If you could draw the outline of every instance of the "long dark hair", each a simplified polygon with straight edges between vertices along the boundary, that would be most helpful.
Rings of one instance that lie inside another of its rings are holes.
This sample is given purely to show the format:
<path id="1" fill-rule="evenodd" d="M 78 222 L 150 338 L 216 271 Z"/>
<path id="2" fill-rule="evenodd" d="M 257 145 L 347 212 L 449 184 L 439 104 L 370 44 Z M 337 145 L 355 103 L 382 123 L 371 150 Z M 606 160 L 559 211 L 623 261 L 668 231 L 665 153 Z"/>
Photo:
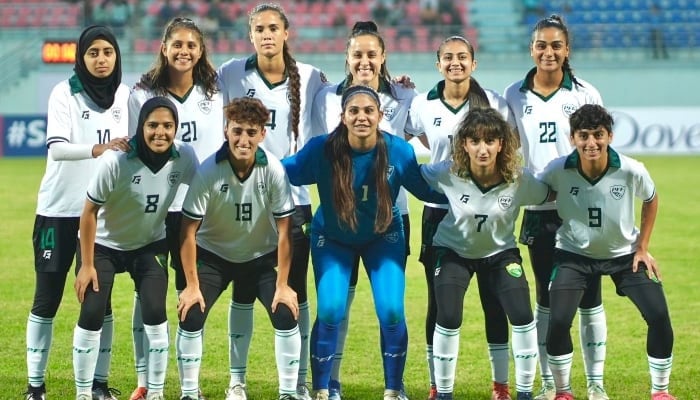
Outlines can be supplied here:
<path id="1" fill-rule="evenodd" d="M 203 86 L 207 99 L 211 99 L 214 94 L 219 91 L 217 84 L 217 73 L 209 58 L 204 36 L 203 32 L 190 18 L 176 17 L 169 22 L 164 31 L 161 44 L 165 45 L 175 31 L 181 29 L 189 30 L 196 33 L 202 51 L 200 59 L 194 67 L 192 72 L 194 83 Z M 139 85 L 154 91 L 157 95 L 162 96 L 167 95 L 167 88 L 170 84 L 168 70 L 168 62 L 167 57 L 159 50 L 156 60 L 150 70 L 141 76 Z"/>
<path id="2" fill-rule="evenodd" d="M 386 55 L 386 48 L 384 40 L 378 32 L 378 28 L 375 22 L 371 21 L 359 21 L 354 24 L 346 42 L 346 54 L 351 42 L 356 37 L 368 35 L 376 38 L 384 54 Z M 388 87 L 391 88 L 391 77 L 386 64 L 386 57 L 380 68 L 379 76 L 380 86 L 382 82 Z M 349 85 L 354 83 L 352 73 L 349 71 L 347 59 L 345 64 L 346 72 L 346 78 L 345 80 Z M 392 91 L 392 97 L 395 97 L 393 93 Z"/>
<path id="3" fill-rule="evenodd" d="M 470 109 L 477 108 L 489 108 L 490 104 L 487 96 L 484 90 L 473 76 L 470 76 L 470 83 L 469 90 L 467 94 L 467 101 L 468 99 Z M 472 60 L 475 60 L 475 51 L 473 46 L 466 38 L 456 35 L 455 36 L 451 36 L 443 40 L 436 53 L 438 62 L 439 63 L 445 44 L 456 41 L 465 44 L 471 56 Z"/>
<path id="4" fill-rule="evenodd" d="M 569 31 L 564 22 L 562 17 L 556 14 L 553 14 L 548 17 L 539 20 L 535 25 L 532 31 L 531 46 L 534 39 L 534 37 L 537 32 L 546 28 L 554 28 L 560 30 L 564 35 L 566 39 L 566 45 L 569 46 L 571 42 Z M 576 79 L 570 64 L 569 58 L 567 55 L 562 65 L 562 70 L 569 74 L 573 83 L 579 86 L 584 86 Z"/>
<path id="5" fill-rule="evenodd" d="M 348 137 L 349 133 L 347 126 L 341 122 L 330 135 L 325 145 L 325 153 L 332 166 L 332 180 L 333 206 L 340 224 L 355 232 L 357 231 L 357 223 L 355 196 L 353 189 L 354 174 L 351 154 L 353 153 Z M 387 146 L 381 131 L 377 128 L 376 153 L 372 173 L 374 174 L 377 193 L 377 209 L 375 217 L 374 228 L 374 233 L 382 233 L 386 231 L 392 222 L 392 211 L 393 203 L 387 176 L 388 158 Z M 374 90 L 368 86 L 362 85 L 356 85 L 347 89 L 342 96 L 343 112 L 345 112 L 347 101 L 351 96 L 361 93 L 369 94 L 373 93 L 373 98 L 379 111 L 381 105 L 378 96 Z"/>
<path id="6" fill-rule="evenodd" d="M 289 81 L 288 84 L 288 97 L 290 104 L 290 123 L 295 141 L 298 139 L 301 108 L 301 99 L 300 91 L 301 81 L 298 68 L 296 61 L 292 55 L 287 42 L 285 41 L 283 47 L 283 58 Z M 277 13 L 283 22 L 285 31 L 289 29 L 289 21 L 280 5 L 269 3 L 263 3 L 258 5 L 249 12 L 249 29 L 252 22 L 253 17 L 260 13 L 267 11 L 272 11 Z"/>

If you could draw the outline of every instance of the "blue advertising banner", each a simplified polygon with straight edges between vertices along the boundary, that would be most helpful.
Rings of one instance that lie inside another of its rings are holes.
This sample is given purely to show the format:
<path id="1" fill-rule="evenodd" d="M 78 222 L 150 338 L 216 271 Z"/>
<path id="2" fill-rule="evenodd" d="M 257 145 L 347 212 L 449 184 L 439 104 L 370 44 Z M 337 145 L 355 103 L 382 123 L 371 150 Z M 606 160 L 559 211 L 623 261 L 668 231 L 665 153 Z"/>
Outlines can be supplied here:
<path id="1" fill-rule="evenodd" d="M 37 114 L 33 115 L 4 115 L 0 116 L 0 135 L 3 139 L 0 143 L 0 155 L 5 156 L 46 156 L 47 152 L 46 141 L 46 130 L 47 118 L 46 114 Z"/>

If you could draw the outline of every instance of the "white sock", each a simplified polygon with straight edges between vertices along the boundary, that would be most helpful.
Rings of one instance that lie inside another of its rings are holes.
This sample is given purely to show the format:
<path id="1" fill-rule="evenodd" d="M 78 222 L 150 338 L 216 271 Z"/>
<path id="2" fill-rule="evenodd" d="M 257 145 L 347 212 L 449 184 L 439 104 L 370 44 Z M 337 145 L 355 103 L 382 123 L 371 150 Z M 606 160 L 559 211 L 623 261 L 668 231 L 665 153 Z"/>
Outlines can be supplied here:
<path id="1" fill-rule="evenodd" d="M 351 306 L 355 296 L 355 287 L 350 285 L 348 292 L 345 314 L 345 318 L 341 322 L 338 327 L 338 336 L 331 373 L 331 379 L 340 382 L 340 370 L 345 344 L 347 338 L 349 325 L 349 319 Z"/>
<path id="2" fill-rule="evenodd" d="M 536 324 L 538 349 L 541 378 L 543 383 L 553 384 L 552 372 L 549 367 L 547 348 L 546 350 L 547 342 L 547 336 L 550 312 L 549 308 L 536 304 L 534 315 L 534 317 Z"/>
<path id="3" fill-rule="evenodd" d="M 602 304 L 598 306 L 590 309 L 578 308 L 579 314 L 580 340 L 587 382 L 586 384 L 597 383 L 603 386 L 604 368 L 606 353 L 607 328 L 606 319 L 606 315 Z"/>
<path id="4" fill-rule="evenodd" d="M 549 365 L 554 382 L 555 388 L 557 393 L 567 392 L 571 393 L 572 391 L 570 384 L 570 375 L 573 357 L 573 353 L 556 356 L 548 355 Z"/>
<path id="5" fill-rule="evenodd" d="M 648 360 L 651 379 L 651 393 L 664 392 L 668 392 L 669 383 L 672 366 L 673 357 L 662 359 L 654 358 L 648 355 Z"/>
<path id="6" fill-rule="evenodd" d="M 538 350 L 536 325 L 534 321 L 530 323 L 522 326 L 512 326 L 512 342 L 515 371 L 516 392 L 528 393 L 533 391 L 535 376 L 537 368 Z"/>
<path id="7" fill-rule="evenodd" d="M 488 348 L 489 358 L 491 365 L 492 377 L 492 381 L 504 384 L 508 384 L 509 370 L 509 351 L 510 351 L 508 343 L 500 344 L 488 343 Z"/>
<path id="8" fill-rule="evenodd" d="M 455 372 L 459 350 L 460 332 L 460 328 L 454 329 L 446 329 L 436 324 L 433 341 L 433 350 L 434 370 L 436 386 L 439 393 L 452 393 L 454 388 Z"/>
<path id="9" fill-rule="evenodd" d="M 230 373 L 230 386 L 237 384 L 245 384 L 246 380 L 246 371 L 248 358 L 248 354 L 253 332 L 254 308 L 254 303 L 248 304 L 242 304 L 231 301 L 229 311 L 229 317 L 228 321 L 229 327 L 229 351 Z"/>
<path id="10" fill-rule="evenodd" d="M 299 303 L 298 329 L 299 329 L 301 343 L 300 346 L 299 364 L 297 382 L 298 385 L 306 384 L 307 375 L 308 371 L 309 349 L 310 329 L 311 331 L 310 314 L 308 302 Z"/>
<path id="11" fill-rule="evenodd" d="M 299 357 L 301 349 L 301 340 L 298 326 L 290 330 L 279 330 L 275 329 L 275 355 L 278 372 L 279 386 L 279 393 L 295 395 L 296 391 L 299 365 Z"/>
<path id="12" fill-rule="evenodd" d="M 144 330 L 147 336 L 149 344 L 148 363 L 147 367 L 148 373 L 148 384 L 147 388 L 150 393 L 157 393 L 162 392 L 164 387 L 167 368 L 169 340 L 168 333 L 168 325 L 166 321 L 158 325 L 148 325 L 144 324 Z"/>
<path id="13" fill-rule="evenodd" d="M 426 344 L 426 357 L 427 359 L 429 376 L 429 380 L 431 387 L 436 385 L 435 376 L 434 366 L 433 349 L 433 345 L 430 345 Z"/>
<path id="14" fill-rule="evenodd" d="M 199 374 L 202 358 L 202 330 L 193 332 L 185 331 L 178 327 L 176 335 L 176 353 L 182 396 L 189 396 L 197 399 L 199 386 Z"/>
<path id="15" fill-rule="evenodd" d="M 107 382 L 109 377 L 112 357 L 112 346 L 114 330 L 114 320 L 113 313 L 109 315 L 105 315 L 100 337 L 99 351 L 96 364 L 94 378 L 95 381 L 103 382 Z"/>
<path id="16" fill-rule="evenodd" d="M 147 387 L 147 363 L 148 341 L 144 329 L 142 317 L 140 301 L 138 292 L 135 292 L 132 319 L 132 336 L 134 353 L 135 367 L 137 378 L 137 387 Z"/>
<path id="17" fill-rule="evenodd" d="M 45 375 L 52 341 L 53 329 L 53 318 L 43 318 L 30 313 L 28 317 L 26 332 L 27 354 L 27 360 L 28 383 L 34 387 L 38 387 L 45 383 Z"/>
<path id="18" fill-rule="evenodd" d="M 76 394 L 91 394 L 93 381 L 98 354 L 101 330 L 95 331 L 86 330 L 76 325 L 73 338 L 73 361 L 74 377 L 76 388 Z"/>

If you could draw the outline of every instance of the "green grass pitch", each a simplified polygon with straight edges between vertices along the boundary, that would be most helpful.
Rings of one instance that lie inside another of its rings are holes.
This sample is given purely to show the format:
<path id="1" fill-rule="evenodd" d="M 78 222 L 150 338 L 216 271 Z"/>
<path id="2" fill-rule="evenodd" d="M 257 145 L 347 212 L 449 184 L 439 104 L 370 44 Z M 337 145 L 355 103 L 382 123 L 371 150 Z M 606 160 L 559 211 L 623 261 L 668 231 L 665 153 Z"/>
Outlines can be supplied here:
<path id="1" fill-rule="evenodd" d="M 641 156 L 657 185 L 660 207 L 651 245 L 652 254 L 660 261 L 675 334 L 674 363 L 670 390 L 680 399 L 689 400 L 699 398 L 697 378 L 700 374 L 699 345 L 700 318 L 696 315 L 700 307 L 699 275 L 695 264 L 700 253 L 700 180 L 697 173 L 700 158 L 691 156 Z M 38 188 L 46 161 L 37 158 L 21 159 L 1 158 L 0 165 L 1 208 L 0 218 L 0 399 L 19 398 L 26 386 L 25 332 L 27 316 L 31 306 L 34 281 L 31 236 Z M 605 375 L 606 388 L 612 399 L 647 400 L 650 386 L 645 347 L 646 325 L 630 301 L 616 296 L 611 281 L 605 278 L 603 290 L 609 329 Z M 381 399 L 383 384 L 377 325 L 367 279 L 362 274 L 353 306 L 342 372 L 345 400 Z M 411 399 L 425 399 L 428 383 L 424 346 L 425 285 L 422 266 L 417 260 L 422 205 L 412 197 L 410 204 L 413 236 L 407 271 L 406 307 L 409 330 L 409 351 L 405 374 L 406 389 Z M 458 399 L 490 399 L 491 378 L 483 327 L 483 321 L 476 285 L 472 283 L 466 299 L 455 394 Z M 72 331 L 77 319 L 78 305 L 72 286 L 73 279 L 71 270 L 61 307 L 55 321 L 53 346 L 46 378 L 50 399 L 74 399 L 72 363 Z M 122 391 L 121 399 L 126 399 L 135 385 L 131 337 L 131 308 L 133 300 L 133 285 L 127 274 L 117 276 L 113 297 L 115 321 L 115 337 L 110 385 Z M 201 378 L 203 392 L 211 399 L 223 398 L 228 381 L 228 341 L 226 329 L 229 291 L 214 307 L 206 327 L 204 357 Z M 255 318 L 256 324 L 248 371 L 249 399 L 276 399 L 276 374 L 274 363 L 272 330 L 262 307 L 257 305 Z M 165 398 L 179 400 L 179 388 L 174 346 L 176 296 L 171 284 L 168 302 L 170 306 L 171 345 Z M 585 392 L 585 381 L 578 343 L 578 330 L 576 321 L 572 330 L 576 351 L 572 379 L 575 394 L 582 398 Z M 531 268 L 527 264 L 525 269 L 533 289 Z M 311 305 L 313 319 L 315 301 L 312 294 Z M 314 291 L 310 272 L 310 292 Z"/>

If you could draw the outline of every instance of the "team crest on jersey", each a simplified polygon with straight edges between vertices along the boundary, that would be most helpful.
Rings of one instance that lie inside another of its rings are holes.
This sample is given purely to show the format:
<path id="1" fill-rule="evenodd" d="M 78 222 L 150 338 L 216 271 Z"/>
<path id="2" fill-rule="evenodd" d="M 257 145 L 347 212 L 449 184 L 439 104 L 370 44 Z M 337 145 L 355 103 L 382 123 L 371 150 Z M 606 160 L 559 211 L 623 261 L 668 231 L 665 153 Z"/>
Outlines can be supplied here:
<path id="1" fill-rule="evenodd" d="M 119 123 L 121 119 L 122 115 L 122 111 L 121 108 L 112 108 L 111 111 L 112 116 L 115 121 L 115 122 Z"/>
<path id="2" fill-rule="evenodd" d="M 514 199 L 510 196 L 501 196 L 499 197 L 498 198 L 498 203 L 501 209 L 505 210 L 509 209 L 512 205 Z"/>
<path id="3" fill-rule="evenodd" d="M 508 264 L 505 268 L 509 275 L 514 276 L 512 277 L 518 278 L 522 276 L 523 272 L 522 266 L 516 263 L 510 263 L 512 264 Z"/>
<path id="4" fill-rule="evenodd" d="M 264 182 L 258 182 L 257 185 L 257 190 L 260 192 L 258 193 L 264 194 L 266 191 L 266 186 Z"/>
<path id="5" fill-rule="evenodd" d="M 383 111 L 384 113 L 384 119 L 388 121 L 390 121 L 394 118 L 396 109 L 395 107 L 385 107 Z"/>
<path id="6" fill-rule="evenodd" d="M 399 233 L 397 232 L 391 232 L 389 233 L 388 233 L 383 236 L 386 241 L 390 243 L 397 243 L 399 240 Z"/>
<path id="7" fill-rule="evenodd" d="M 201 112 L 205 114 L 209 114 L 210 113 L 212 108 L 211 101 L 206 99 L 198 102 L 197 104 Z"/>
<path id="8" fill-rule="evenodd" d="M 624 195 L 626 190 L 625 186 L 621 185 L 614 185 L 610 187 L 610 192 L 612 196 L 615 200 L 619 200 L 622 199 Z"/>
<path id="9" fill-rule="evenodd" d="M 168 176 L 168 182 L 170 186 L 174 186 L 175 185 L 180 181 L 181 173 L 180 171 L 173 171 L 175 172 L 171 172 Z"/>
<path id="10" fill-rule="evenodd" d="M 562 112 L 568 117 L 570 117 L 577 109 L 576 105 L 572 104 L 566 104 L 562 105 Z"/>

